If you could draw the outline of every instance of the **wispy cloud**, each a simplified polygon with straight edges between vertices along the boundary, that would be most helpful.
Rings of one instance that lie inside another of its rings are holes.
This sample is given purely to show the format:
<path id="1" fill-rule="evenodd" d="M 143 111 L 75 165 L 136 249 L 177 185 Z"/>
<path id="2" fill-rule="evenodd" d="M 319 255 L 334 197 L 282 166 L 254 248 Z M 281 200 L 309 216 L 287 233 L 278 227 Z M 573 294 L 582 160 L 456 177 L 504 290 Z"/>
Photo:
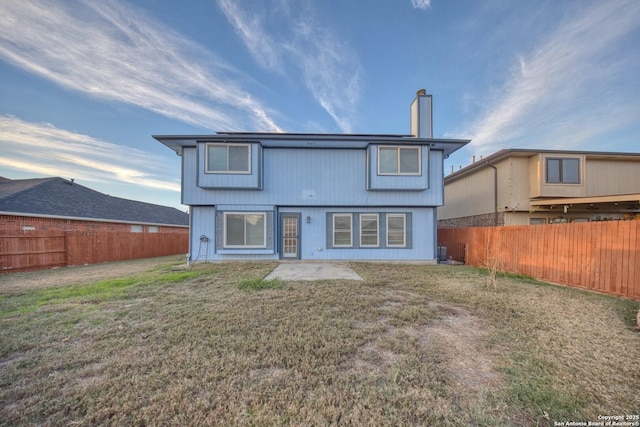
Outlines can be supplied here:
<path id="1" fill-rule="evenodd" d="M 5 0 L 0 3 L 0 57 L 26 70 L 51 80 L 65 87 L 103 99 L 123 102 L 151 110 L 159 114 L 207 129 L 228 130 L 246 130 L 248 121 L 252 128 L 267 131 L 280 131 L 271 111 L 254 98 L 237 83 L 241 74 L 211 53 L 151 18 L 145 12 L 130 5 L 113 0 L 92 1 L 77 0 L 63 1 L 35 0 L 31 1 Z"/>
<path id="2" fill-rule="evenodd" d="M 342 42 L 329 26 L 321 23 L 309 2 L 282 0 L 278 1 L 272 0 L 265 3 L 261 1 L 237 2 L 230 0 L 218 0 L 218 4 L 257 63 L 274 72 L 292 76 L 300 73 L 302 81 L 317 101 L 332 118 L 343 132 L 351 132 L 360 95 L 361 66 L 354 51 L 346 43 Z"/>
<path id="3" fill-rule="evenodd" d="M 159 156 L 155 156 L 143 151 L 120 145 L 110 143 L 85 135 L 64 130 L 47 123 L 32 123 L 13 116 L 0 116 L 0 168 L 37 175 L 58 176 L 110 184 L 120 182 L 152 189 L 180 192 L 180 183 L 178 179 L 168 180 L 157 172 L 166 170 L 166 161 Z"/>
<path id="4" fill-rule="evenodd" d="M 523 146 L 560 149 L 587 145 L 598 136 L 637 120 L 639 114 L 637 101 L 632 101 L 631 91 L 638 95 L 637 74 L 640 70 L 640 53 L 622 56 L 617 54 L 619 44 L 632 43 L 640 30 L 640 2 L 632 0 L 611 2 L 582 2 L 543 40 L 537 48 L 516 58 L 509 79 L 487 99 L 483 113 L 463 131 L 455 133 L 473 138 L 472 146 L 477 154 L 489 153 L 499 148 Z"/>
<path id="5" fill-rule="evenodd" d="M 411 0 L 411 6 L 417 9 L 421 9 L 425 10 L 430 8 L 431 4 L 431 0 Z"/>

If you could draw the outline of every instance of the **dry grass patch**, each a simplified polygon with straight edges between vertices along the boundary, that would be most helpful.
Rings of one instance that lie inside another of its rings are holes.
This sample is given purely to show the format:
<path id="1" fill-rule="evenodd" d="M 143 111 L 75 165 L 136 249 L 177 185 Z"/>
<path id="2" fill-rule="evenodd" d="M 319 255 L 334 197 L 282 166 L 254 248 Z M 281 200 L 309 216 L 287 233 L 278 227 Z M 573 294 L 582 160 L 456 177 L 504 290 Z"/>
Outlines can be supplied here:
<path id="1" fill-rule="evenodd" d="M 52 289 L 14 286 L 5 293 L 0 282 L 0 423 L 15 425 L 133 425 L 157 424 L 190 425 L 552 425 L 552 421 L 591 419 L 600 414 L 637 412 L 640 371 L 636 361 L 640 340 L 627 318 L 638 303 L 512 279 L 502 279 L 495 289 L 486 285 L 486 277 L 477 270 L 459 267 L 387 264 L 353 264 L 364 282 L 340 281 L 270 283 L 263 280 L 276 263 L 227 263 L 199 265 L 188 271 L 176 271 L 175 260 L 95 283 L 63 285 L 54 282 L 56 297 L 51 297 Z"/>

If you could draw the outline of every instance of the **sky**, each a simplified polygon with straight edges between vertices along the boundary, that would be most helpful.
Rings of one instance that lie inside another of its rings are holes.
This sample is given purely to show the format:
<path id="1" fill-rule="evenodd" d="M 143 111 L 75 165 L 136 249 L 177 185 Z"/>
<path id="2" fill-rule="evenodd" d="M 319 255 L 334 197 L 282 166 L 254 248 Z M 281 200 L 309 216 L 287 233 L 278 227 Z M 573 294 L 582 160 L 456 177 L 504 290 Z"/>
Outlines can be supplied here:
<path id="1" fill-rule="evenodd" d="M 368 0 L 191 0 L 183 3 L 170 0 L 0 0 L 0 176 L 13 179 L 59 176 L 110 195 L 184 209 L 180 202 L 180 158 L 150 135 L 187 134 L 212 134 L 219 131 L 329 133 L 409 134 L 409 106 L 419 88 L 433 95 L 433 131 L 436 138 L 472 139 L 471 143 L 445 160 L 446 174 L 470 164 L 472 156 L 485 156 L 505 148 L 640 152 L 640 2 L 636 0 Z"/>

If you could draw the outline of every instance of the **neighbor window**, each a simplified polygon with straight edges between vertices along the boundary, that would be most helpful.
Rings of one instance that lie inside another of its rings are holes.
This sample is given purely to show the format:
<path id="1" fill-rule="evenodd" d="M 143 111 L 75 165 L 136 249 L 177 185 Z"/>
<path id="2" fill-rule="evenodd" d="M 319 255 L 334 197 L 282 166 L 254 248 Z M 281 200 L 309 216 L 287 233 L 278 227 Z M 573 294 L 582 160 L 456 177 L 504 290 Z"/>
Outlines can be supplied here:
<path id="1" fill-rule="evenodd" d="M 387 238 L 387 247 L 406 247 L 406 214 L 387 214 L 386 218 Z"/>
<path id="2" fill-rule="evenodd" d="M 143 226 L 141 225 L 131 225 L 130 227 L 130 231 L 133 233 L 142 233 L 143 231 Z"/>
<path id="3" fill-rule="evenodd" d="M 333 247 L 350 247 L 353 245 L 352 240 L 352 214 L 333 214 Z"/>
<path id="4" fill-rule="evenodd" d="M 148 232 L 151 233 L 157 233 L 159 232 L 159 228 L 156 226 L 149 226 L 148 228 Z"/>
<path id="5" fill-rule="evenodd" d="M 420 175 L 421 171 L 421 164 L 420 147 L 378 147 L 378 175 Z"/>
<path id="6" fill-rule="evenodd" d="M 360 247 L 376 247 L 379 245 L 378 234 L 378 226 L 379 218 L 378 214 L 360 214 Z"/>
<path id="7" fill-rule="evenodd" d="M 215 144 L 211 143 L 206 145 L 206 162 L 205 169 L 207 173 L 226 173 L 247 174 L 251 173 L 250 161 L 251 155 L 251 146 L 248 144 Z"/>
<path id="8" fill-rule="evenodd" d="M 580 184 L 580 160 L 577 158 L 546 158 L 546 183 L 555 183 Z"/>
<path id="9" fill-rule="evenodd" d="M 225 212 L 224 217 L 224 246 L 228 248 L 262 248 L 266 247 L 266 213 L 247 213 Z"/>

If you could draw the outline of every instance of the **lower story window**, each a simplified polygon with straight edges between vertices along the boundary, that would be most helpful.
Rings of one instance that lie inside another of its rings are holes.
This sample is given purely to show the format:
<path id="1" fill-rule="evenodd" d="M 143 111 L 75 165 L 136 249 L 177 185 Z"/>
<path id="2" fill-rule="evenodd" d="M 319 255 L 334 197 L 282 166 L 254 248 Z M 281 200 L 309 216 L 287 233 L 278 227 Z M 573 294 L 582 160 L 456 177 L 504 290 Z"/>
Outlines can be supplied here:
<path id="1" fill-rule="evenodd" d="M 387 214 L 386 218 L 387 238 L 387 247 L 406 247 L 406 214 Z"/>
<path id="2" fill-rule="evenodd" d="M 266 248 L 266 213 L 249 213 L 227 212 L 224 215 L 224 247 L 231 248 Z"/>
<path id="3" fill-rule="evenodd" d="M 350 247 L 353 245 L 352 234 L 352 214 L 333 214 L 333 247 Z"/>
<path id="4" fill-rule="evenodd" d="M 360 247 L 379 247 L 378 238 L 378 222 L 379 214 L 360 214 Z"/>
<path id="5" fill-rule="evenodd" d="M 326 212 L 326 249 L 364 249 L 368 250 L 387 249 L 413 249 L 413 212 L 396 212 L 392 213 L 380 212 L 355 212 Z"/>

